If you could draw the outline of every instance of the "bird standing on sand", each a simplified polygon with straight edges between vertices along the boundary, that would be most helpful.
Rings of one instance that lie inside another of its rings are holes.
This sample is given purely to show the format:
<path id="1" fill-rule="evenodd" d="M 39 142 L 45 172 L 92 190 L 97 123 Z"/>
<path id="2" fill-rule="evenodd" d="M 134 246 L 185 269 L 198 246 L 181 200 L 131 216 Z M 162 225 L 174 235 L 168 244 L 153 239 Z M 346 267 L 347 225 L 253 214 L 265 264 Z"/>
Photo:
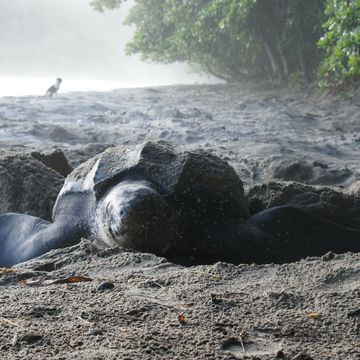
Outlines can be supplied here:
<path id="1" fill-rule="evenodd" d="M 45 95 L 47 97 L 52 97 L 57 94 L 58 91 L 62 80 L 61 78 L 57 78 L 55 83 L 51 86 L 49 88 L 46 92 Z"/>

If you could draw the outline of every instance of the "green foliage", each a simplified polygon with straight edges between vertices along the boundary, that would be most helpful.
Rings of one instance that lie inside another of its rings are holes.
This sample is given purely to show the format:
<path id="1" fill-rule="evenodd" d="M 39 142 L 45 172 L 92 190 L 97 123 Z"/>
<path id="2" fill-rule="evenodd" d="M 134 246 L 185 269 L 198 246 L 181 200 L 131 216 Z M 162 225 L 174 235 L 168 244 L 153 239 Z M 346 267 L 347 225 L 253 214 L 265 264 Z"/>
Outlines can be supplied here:
<path id="1" fill-rule="evenodd" d="M 91 0 L 90 3 L 90 4 L 94 9 L 98 11 L 103 12 L 105 8 L 112 10 L 120 7 L 121 3 L 127 0 Z"/>
<path id="2" fill-rule="evenodd" d="M 136 30 L 133 38 L 126 48 L 129 54 L 139 53 L 144 60 L 168 63 L 179 61 L 185 61 L 220 78 L 235 82 L 245 77 L 274 77 L 285 80 L 292 71 L 302 71 L 306 76 L 310 76 L 319 59 L 316 44 L 319 35 L 322 12 L 320 7 L 326 0 L 308 0 L 304 1 L 294 0 L 135 0 L 135 3 L 125 23 L 135 25 Z M 124 0 L 91 0 L 92 6 L 101 11 L 107 8 L 111 9 L 119 7 Z"/>
<path id="3" fill-rule="evenodd" d="M 320 66 L 320 73 L 323 78 L 322 85 L 327 86 L 333 86 L 346 85 L 351 81 L 360 79 L 360 0 L 328 0 L 326 10 L 327 20 L 324 25 L 325 33 L 318 43 L 320 47 L 324 49 L 326 53 L 325 57 Z"/>
<path id="4" fill-rule="evenodd" d="M 309 77 L 319 60 L 316 44 L 319 35 L 322 12 L 318 5 L 326 0 L 308 0 L 306 2 L 295 0 L 154 0 L 137 0 L 128 17 L 127 23 L 135 25 L 136 29 L 134 37 L 127 47 L 128 54 L 140 53 L 143 59 L 159 62 L 187 61 L 216 76 L 233 82 L 246 77 L 274 77 L 286 79 L 291 72 L 300 70 Z"/>
<path id="5" fill-rule="evenodd" d="M 140 54 L 143 59 L 155 62 L 168 63 L 179 61 L 191 63 L 196 69 L 203 70 L 227 81 L 237 81 L 246 77 L 257 78 L 275 78 L 292 82 L 299 78 L 299 73 L 307 81 L 315 76 L 320 64 L 320 73 L 324 80 L 323 85 L 339 85 L 360 77 L 360 0 L 134 0 L 134 4 L 125 23 L 135 26 L 135 34 L 126 49 L 128 54 Z M 91 0 L 92 7 L 100 11 L 117 8 L 126 0 Z"/>
<path id="6" fill-rule="evenodd" d="M 230 80 L 238 78 L 240 74 L 254 63 L 254 55 L 258 50 L 258 43 L 251 43 L 251 37 L 243 29 L 244 15 L 256 0 L 242 1 L 239 7 L 236 1 L 222 0 L 209 1 L 197 0 L 190 1 L 168 0 L 137 0 L 127 19 L 127 23 L 136 25 L 136 31 L 134 37 L 127 47 L 128 54 L 140 53 L 145 60 L 168 63 L 178 61 L 187 61 L 213 74 L 218 77 Z"/>
<path id="7" fill-rule="evenodd" d="M 294 87 L 298 85 L 301 85 L 305 83 L 305 77 L 303 72 L 299 71 L 294 71 L 296 72 L 291 73 L 288 79 L 288 85 L 290 88 Z"/>

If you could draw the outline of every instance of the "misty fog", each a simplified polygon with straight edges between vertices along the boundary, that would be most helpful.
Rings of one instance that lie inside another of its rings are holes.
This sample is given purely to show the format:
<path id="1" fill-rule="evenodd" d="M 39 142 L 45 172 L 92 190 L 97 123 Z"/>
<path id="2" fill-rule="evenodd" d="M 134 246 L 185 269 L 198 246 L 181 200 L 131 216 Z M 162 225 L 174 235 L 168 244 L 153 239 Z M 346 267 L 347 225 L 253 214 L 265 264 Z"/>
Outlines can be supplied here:
<path id="1" fill-rule="evenodd" d="M 131 3 L 127 2 L 119 10 L 100 13 L 93 10 L 86 0 L 0 0 L 0 96 L 9 95 L 42 94 L 55 78 L 62 77 L 64 81 L 60 91 L 77 90 L 104 90 L 119 87 L 172 84 L 215 81 L 208 77 L 194 74 L 185 64 L 167 65 L 158 65 L 141 62 L 137 56 L 125 56 L 124 48 L 127 41 L 131 38 L 133 29 L 122 24 Z"/>

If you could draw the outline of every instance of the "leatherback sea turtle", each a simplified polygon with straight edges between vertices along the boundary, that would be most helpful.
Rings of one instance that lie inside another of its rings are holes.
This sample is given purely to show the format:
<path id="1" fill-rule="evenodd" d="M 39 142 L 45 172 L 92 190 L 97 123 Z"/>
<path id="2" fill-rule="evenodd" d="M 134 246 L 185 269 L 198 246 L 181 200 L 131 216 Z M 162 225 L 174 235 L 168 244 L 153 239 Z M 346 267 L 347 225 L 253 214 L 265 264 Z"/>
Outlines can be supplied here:
<path id="1" fill-rule="evenodd" d="M 242 183 L 233 168 L 219 158 L 202 151 L 178 151 L 169 143 L 161 141 L 147 143 L 128 150 L 118 147 L 110 148 L 79 166 L 67 178 L 57 198 L 53 211 L 53 221 L 49 222 L 32 216 L 12 213 L 0 215 L 0 266 L 9 266 L 38 256 L 52 249 L 76 244 L 83 237 L 97 239 L 109 246 L 120 246 L 165 256 L 201 258 L 206 261 L 219 260 L 235 262 L 283 262 L 292 261 L 308 255 L 320 255 L 330 250 L 337 252 L 360 251 L 360 232 L 340 226 L 296 208 L 287 206 L 272 208 L 250 217 L 245 198 Z"/>

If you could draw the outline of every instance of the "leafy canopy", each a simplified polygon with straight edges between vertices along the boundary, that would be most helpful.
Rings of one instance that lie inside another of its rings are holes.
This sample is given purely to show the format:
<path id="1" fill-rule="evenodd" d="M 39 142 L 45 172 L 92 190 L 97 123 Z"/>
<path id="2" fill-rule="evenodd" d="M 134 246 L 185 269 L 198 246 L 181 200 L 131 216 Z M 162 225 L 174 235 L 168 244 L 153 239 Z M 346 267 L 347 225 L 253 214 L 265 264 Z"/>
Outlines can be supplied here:
<path id="1" fill-rule="evenodd" d="M 327 84 L 339 84 L 348 79 L 360 76 L 360 0 L 194 0 L 136 0 L 125 22 L 130 25 L 135 25 L 135 34 L 126 49 L 128 54 L 140 54 L 143 59 L 155 62 L 168 63 L 179 61 L 187 62 L 198 68 L 228 81 L 237 81 L 246 77 L 270 77 L 285 80 L 293 74 L 301 74 L 309 80 L 315 75 L 321 60 L 320 72 Z M 100 11 L 118 8 L 125 0 L 91 0 L 92 7 Z"/>
<path id="2" fill-rule="evenodd" d="M 325 56 L 320 67 L 320 72 L 323 77 L 323 85 L 331 86 L 334 85 L 344 85 L 353 80 L 359 80 L 360 76 L 360 0 L 328 0 L 326 10 L 327 20 L 324 24 L 325 33 L 318 43 L 321 48 L 325 50 Z"/>

